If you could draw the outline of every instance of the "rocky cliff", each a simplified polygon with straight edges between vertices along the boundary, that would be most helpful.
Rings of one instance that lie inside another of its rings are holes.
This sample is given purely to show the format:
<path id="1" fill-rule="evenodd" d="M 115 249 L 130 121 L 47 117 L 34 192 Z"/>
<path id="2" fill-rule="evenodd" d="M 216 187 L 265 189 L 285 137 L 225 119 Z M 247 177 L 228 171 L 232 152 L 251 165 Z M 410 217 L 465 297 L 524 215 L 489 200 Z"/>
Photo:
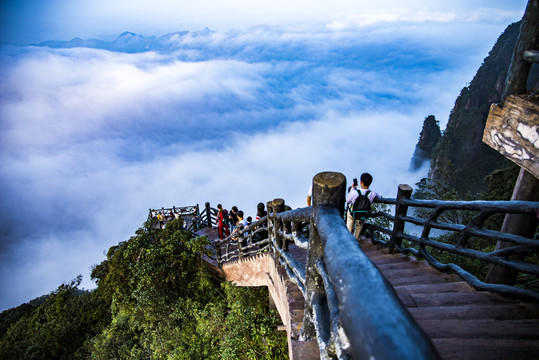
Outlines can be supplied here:
<path id="1" fill-rule="evenodd" d="M 411 163 L 411 170 L 416 170 L 420 168 L 425 162 L 431 159 L 432 153 L 434 149 L 438 143 L 441 137 L 441 131 L 437 120 L 434 115 L 430 115 L 425 118 L 422 130 L 420 134 L 419 140 L 414 152 Z"/>
<path id="2" fill-rule="evenodd" d="M 446 129 L 433 151 L 429 177 L 434 180 L 443 178 L 444 171 L 453 167 L 456 171 L 456 175 L 451 177 L 452 184 L 447 184 L 453 187 L 461 194 L 468 192 L 475 193 L 486 190 L 485 176 L 498 169 L 508 166 L 509 162 L 494 150 L 482 143 L 482 136 L 491 103 L 500 102 L 501 97 L 514 46 L 518 37 L 520 22 L 512 24 L 503 32 L 477 72 L 470 84 L 462 89 L 451 112 Z"/>

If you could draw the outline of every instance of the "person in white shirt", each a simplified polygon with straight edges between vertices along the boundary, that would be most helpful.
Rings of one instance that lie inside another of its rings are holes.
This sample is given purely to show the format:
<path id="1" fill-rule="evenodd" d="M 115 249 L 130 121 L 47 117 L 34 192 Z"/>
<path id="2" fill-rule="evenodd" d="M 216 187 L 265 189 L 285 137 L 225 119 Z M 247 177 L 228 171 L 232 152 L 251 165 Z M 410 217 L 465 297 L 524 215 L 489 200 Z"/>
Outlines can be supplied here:
<path id="1" fill-rule="evenodd" d="M 237 233 L 238 231 L 238 226 L 239 224 L 243 225 L 243 229 L 248 226 L 248 224 L 247 220 L 243 218 L 244 216 L 244 212 L 240 210 L 237 213 L 238 220 L 236 224 L 236 228 L 234 230 L 231 235 Z M 246 232 L 244 232 L 243 237 L 246 237 Z"/>
<path id="2" fill-rule="evenodd" d="M 348 194 L 346 198 L 346 202 L 348 207 L 347 214 L 347 220 L 346 222 L 348 230 L 353 234 L 358 234 L 355 236 L 359 236 L 364 222 L 363 220 L 354 220 L 351 212 L 351 208 L 355 201 L 359 197 L 359 193 L 364 195 L 369 192 L 367 196 L 371 204 L 378 195 L 375 191 L 369 189 L 370 186 L 373 180 L 372 176 L 368 173 L 363 173 L 360 178 L 360 184 L 359 188 L 356 183 L 351 187 Z M 356 228 L 354 233 L 354 224 Z"/>

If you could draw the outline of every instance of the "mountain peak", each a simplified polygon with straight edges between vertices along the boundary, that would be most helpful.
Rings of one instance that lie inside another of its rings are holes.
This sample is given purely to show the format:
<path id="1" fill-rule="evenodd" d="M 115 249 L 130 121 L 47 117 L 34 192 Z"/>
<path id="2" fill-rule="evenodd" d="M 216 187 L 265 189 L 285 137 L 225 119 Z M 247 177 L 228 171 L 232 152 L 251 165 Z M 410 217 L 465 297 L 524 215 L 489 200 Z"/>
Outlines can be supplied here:
<path id="1" fill-rule="evenodd" d="M 125 38 L 130 37 L 128 38 L 137 37 L 144 37 L 142 36 L 132 32 L 126 31 L 122 33 L 115 39 Z"/>

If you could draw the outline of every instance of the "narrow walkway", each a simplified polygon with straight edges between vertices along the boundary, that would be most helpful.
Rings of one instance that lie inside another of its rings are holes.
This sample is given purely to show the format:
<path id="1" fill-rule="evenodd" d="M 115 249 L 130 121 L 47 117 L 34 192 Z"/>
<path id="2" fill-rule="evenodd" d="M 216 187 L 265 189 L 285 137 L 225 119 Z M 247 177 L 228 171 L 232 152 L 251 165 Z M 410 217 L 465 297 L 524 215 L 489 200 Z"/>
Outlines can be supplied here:
<path id="1" fill-rule="evenodd" d="M 475 359 L 539 359 L 539 304 L 520 303 L 512 299 L 489 292 L 475 290 L 459 277 L 455 275 L 442 273 L 433 268 L 425 261 L 419 261 L 414 258 L 399 254 L 387 254 L 387 249 L 379 249 L 370 242 L 362 241 L 360 245 L 363 250 L 393 286 L 404 305 L 431 340 L 443 359 L 453 359 L 458 360 Z"/>
<path id="2" fill-rule="evenodd" d="M 455 274 L 445 274 L 433 268 L 426 262 L 401 254 L 388 254 L 385 248 L 379 249 L 368 241 L 360 241 L 360 247 L 392 285 L 404 305 L 430 339 L 444 360 L 519 359 L 539 359 L 539 304 L 524 303 L 489 292 L 475 290 Z M 300 292 L 286 277 L 286 273 L 279 272 L 281 277 L 285 277 L 286 289 L 280 295 L 286 294 L 287 299 L 273 299 L 277 302 L 288 302 L 287 308 L 291 317 L 286 316 L 292 324 L 285 324 L 290 339 L 297 339 L 303 315 L 303 299 Z M 251 270 L 247 261 L 235 260 L 225 266 L 234 266 L 237 272 L 243 272 L 242 276 L 248 280 Z M 292 245 L 289 250 L 298 261 L 305 265 L 307 252 Z M 291 348 L 300 345 L 292 341 L 288 344 L 295 359 L 310 358 L 301 356 L 301 350 Z M 206 229 L 200 234 L 208 235 L 210 239 L 218 238 L 215 229 Z"/>

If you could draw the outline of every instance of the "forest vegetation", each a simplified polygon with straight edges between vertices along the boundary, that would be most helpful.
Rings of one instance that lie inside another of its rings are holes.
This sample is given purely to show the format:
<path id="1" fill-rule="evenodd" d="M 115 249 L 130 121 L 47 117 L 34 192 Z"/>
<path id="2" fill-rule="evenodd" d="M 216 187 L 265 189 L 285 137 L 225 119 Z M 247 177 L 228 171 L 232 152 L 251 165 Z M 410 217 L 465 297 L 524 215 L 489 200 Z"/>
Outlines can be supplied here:
<path id="1" fill-rule="evenodd" d="M 165 229 L 154 229 L 149 219 L 130 239 L 110 248 L 104 261 L 93 268 L 92 275 L 98 287 L 91 291 L 79 290 L 81 275 L 48 295 L 4 312 L 0 316 L 0 359 L 7 359 L 196 359 L 284 359 L 288 357 L 286 332 L 276 330 L 281 321 L 276 312 L 270 308 L 267 287 L 253 288 L 235 287 L 231 283 L 218 281 L 212 277 L 201 257 L 207 250 L 209 242 L 206 237 L 195 237 L 182 227 L 182 219 L 168 222 Z"/>

